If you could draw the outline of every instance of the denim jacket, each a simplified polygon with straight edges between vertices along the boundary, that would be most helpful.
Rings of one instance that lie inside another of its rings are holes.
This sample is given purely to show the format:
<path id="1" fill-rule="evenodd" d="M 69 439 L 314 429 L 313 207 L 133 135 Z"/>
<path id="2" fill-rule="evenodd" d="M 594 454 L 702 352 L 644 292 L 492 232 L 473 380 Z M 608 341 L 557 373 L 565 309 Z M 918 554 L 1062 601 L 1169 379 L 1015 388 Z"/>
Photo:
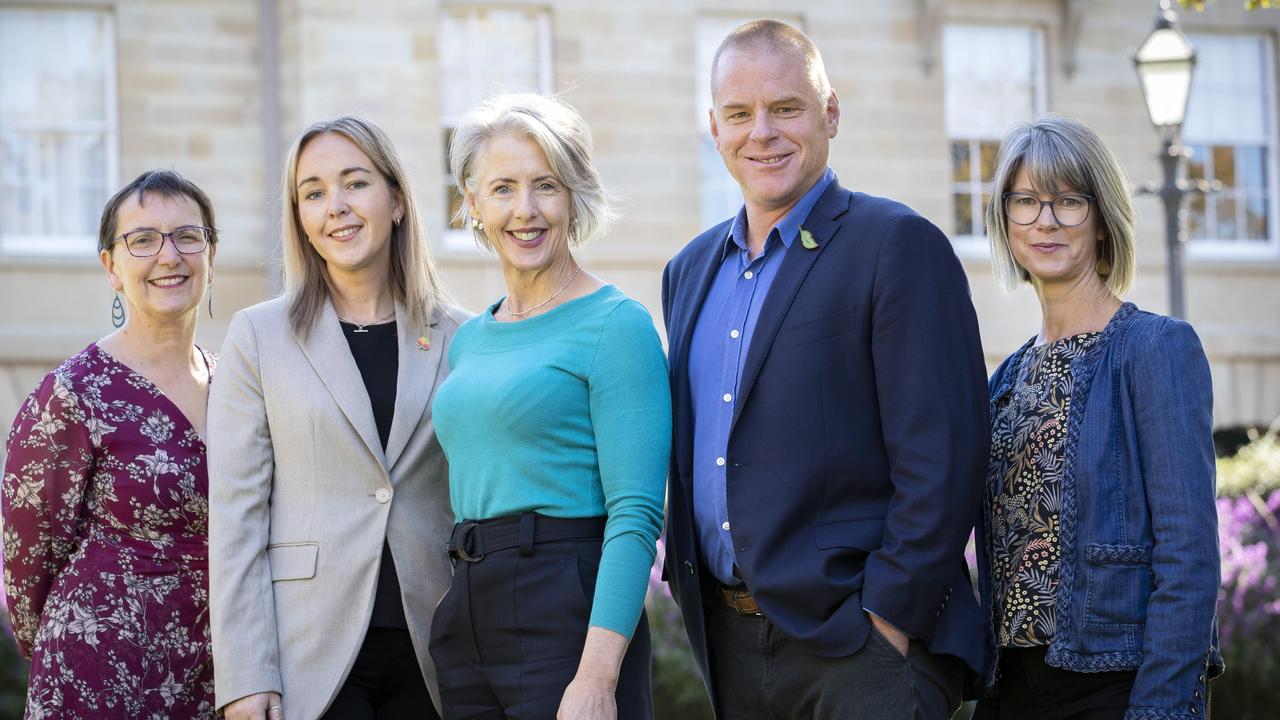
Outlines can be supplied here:
<path id="1" fill-rule="evenodd" d="M 1097 342 L 1071 364 L 1072 384 L 1061 490 L 1059 587 L 1056 592 L 1057 627 L 1045 657 L 1049 665 L 1078 672 L 1137 670 L 1125 720 L 1198 720 L 1204 717 L 1208 679 L 1222 673 L 1215 616 L 1220 577 L 1215 492 L 1215 462 L 1212 439 L 1212 391 L 1209 367 L 1197 335 L 1187 322 L 1139 310 L 1127 302 L 1113 316 Z M 1028 342 L 1000 365 L 989 382 L 992 419 L 1010 398 Z M 989 546 L 990 508 L 985 506 L 978 539 L 982 607 L 994 634 Z M 989 473 L 988 482 L 1001 482 L 998 473 Z"/>

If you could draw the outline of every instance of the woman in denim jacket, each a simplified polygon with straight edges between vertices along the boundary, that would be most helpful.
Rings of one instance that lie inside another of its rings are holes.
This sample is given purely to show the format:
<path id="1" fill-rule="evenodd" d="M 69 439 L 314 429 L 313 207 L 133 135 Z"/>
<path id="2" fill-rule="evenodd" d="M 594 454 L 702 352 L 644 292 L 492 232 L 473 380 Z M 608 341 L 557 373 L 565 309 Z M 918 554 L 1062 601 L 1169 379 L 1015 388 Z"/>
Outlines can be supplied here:
<path id="1" fill-rule="evenodd" d="M 987 221 L 996 275 L 1008 289 L 1028 281 L 1038 294 L 1043 321 L 1039 334 L 1003 362 L 991 379 L 992 448 L 979 542 L 980 587 L 999 661 L 989 679 L 993 685 L 975 718 L 1201 720 L 1207 711 L 1207 680 L 1223 671 L 1214 618 L 1219 583 L 1210 371 L 1199 340 L 1187 322 L 1139 310 L 1121 299 L 1134 276 L 1134 221 L 1128 183 L 1114 155 L 1094 132 L 1072 117 L 1048 115 L 1012 130 L 1002 143 Z"/>

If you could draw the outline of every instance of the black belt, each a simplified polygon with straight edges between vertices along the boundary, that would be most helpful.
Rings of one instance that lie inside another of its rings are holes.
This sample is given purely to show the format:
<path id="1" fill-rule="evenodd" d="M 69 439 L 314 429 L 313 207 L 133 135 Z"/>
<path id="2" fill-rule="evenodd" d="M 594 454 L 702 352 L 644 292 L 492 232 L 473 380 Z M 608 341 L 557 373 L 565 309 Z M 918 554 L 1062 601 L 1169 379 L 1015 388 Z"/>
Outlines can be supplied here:
<path id="1" fill-rule="evenodd" d="M 533 545 L 546 542 L 574 540 L 602 539 L 606 522 L 606 517 L 568 518 L 555 518 L 531 512 L 480 521 L 466 521 L 456 524 L 447 545 L 447 549 L 451 559 L 467 562 L 479 562 L 488 554 L 518 547 L 521 555 L 529 556 L 533 555 Z"/>

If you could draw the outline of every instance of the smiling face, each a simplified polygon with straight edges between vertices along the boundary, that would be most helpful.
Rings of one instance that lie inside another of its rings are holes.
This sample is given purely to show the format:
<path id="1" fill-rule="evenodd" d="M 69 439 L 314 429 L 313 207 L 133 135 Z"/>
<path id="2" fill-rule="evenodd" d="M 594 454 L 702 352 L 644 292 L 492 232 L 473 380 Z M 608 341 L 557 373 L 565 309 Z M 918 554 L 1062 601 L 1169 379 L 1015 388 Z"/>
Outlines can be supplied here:
<path id="1" fill-rule="evenodd" d="M 128 307 L 127 316 L 143 315 L 166 320 L 195 312 L 213 278 L 212 263 L 216 248 L 211 242 L 202 252 L 191 254 L 179 253 L 172 239 L 164 239 L 158 254 L 147 257 L 136 257 L 130 254 L 124 240 L 116 241 L 109 249 L 100 251 L 100 258 L 113 289 L 124 297 Z M 196 201 L 186 196 L 166 196 L 153 193 L 144 197 L 136 193 L 122 202 L 117 211 L 115 220 L 116 238 L 135 231 L 147 229 L 170 233 L 179 228 L 204 226 L 205 222 Z"/>
<path id="2" fill-rule="evenodd" d="M 568 241 L 572 210 L 570 192 L 555 176 L 541 147 L 532 139 L 522 134 L 508 133 L 489 138 L 480 151 L 475 173 L 464 193 L 471 215 L 484 223 L 484 232 L 505 268 L 521 271 L 537 271 L 568 260 Z"/>
<path id="3" fill-rule="evenodd" d="M 386 273 L 390 267 L 391 237 L 394 225 L 402 216 L 404 209 L 397 195 L 366 154 L 350 140 L 340 134 L 326 133 L 313 138 L 299 154 L 296 171 L 295 199 L 298 220 L 308 241 L 325 262 L 332 275 L 373 269 Z"/>
<path id="4" fill-rule="evenodd" d="M 728 170 L 741 186 L 748 209 L 770 212 L 788 209 L 821 178 L 827 164 L 830 140 L 837 134 L 840 111 L 834 91 L 828 98 L 820 98 L 797 52 L 784 49 L 773 50 L 748 47 L 727 48 L 719 58 L 715 71 L 713 105 L 710 115 L 712 136 Z"/>
<path id="5" fill-rule="evenodd" d="M 1026 270 L 1037 284 L 1102 282 L 1096 271 L 1100 230 L 1098 224 L 1096 208 L 1091 207 L 1086 221 L 1074 227 L 1063 226 L 1055 218 L 1048 205 L 1043 205 L 1036 220 L 1030 224 L 1020 225 L 1006 219 L 1006 227 L 1011 251 L 1019 266 Z M 1074 188 L 1058 186 L 1052 194 L 1033 187 L 1029 173 L 1025 165 L 1018 171 L 1008 192 L 1024 193 L 1038 197 L 1041 201 L 1050 201 L 1059 195 L 1081 192 Z"/>

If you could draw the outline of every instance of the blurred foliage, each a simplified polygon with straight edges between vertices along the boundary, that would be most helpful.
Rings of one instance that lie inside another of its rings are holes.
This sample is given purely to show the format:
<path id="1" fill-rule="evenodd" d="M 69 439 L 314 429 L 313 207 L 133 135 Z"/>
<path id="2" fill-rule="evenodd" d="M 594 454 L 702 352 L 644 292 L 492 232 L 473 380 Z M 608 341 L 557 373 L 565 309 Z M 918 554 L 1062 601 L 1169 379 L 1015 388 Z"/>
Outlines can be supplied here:
<path id="1" fill-rule="evenodd" d="M 1250 493 L 1261 495 L 1280 488 L 1280 422 L 1264 433 L 1254 430 L 1250 431 L 1250 442 L 1241 447 L 1234 456 L 1218 460 L 1218 472 L 1217 484 L 1219 497 L 1238 497 Z"/>
<path id="2" fill-rule="evenodd" d="M 1219 542 L 1222 561 L 1222 586 L 1219 597 L 1218 619 L 1226 672 L 1211 685 L 1214 715 L 1237 720 L 1262 720 L 1276 717 L 1276 708 L 1280 707 L 1280 652 L 1275 641 L 1280 635 L 1280 499 L 1280 421 L 1264 434 L 1251 433 L 1252 441 L 1232 457 L 1218 460 L 1218 498 Z"/>

